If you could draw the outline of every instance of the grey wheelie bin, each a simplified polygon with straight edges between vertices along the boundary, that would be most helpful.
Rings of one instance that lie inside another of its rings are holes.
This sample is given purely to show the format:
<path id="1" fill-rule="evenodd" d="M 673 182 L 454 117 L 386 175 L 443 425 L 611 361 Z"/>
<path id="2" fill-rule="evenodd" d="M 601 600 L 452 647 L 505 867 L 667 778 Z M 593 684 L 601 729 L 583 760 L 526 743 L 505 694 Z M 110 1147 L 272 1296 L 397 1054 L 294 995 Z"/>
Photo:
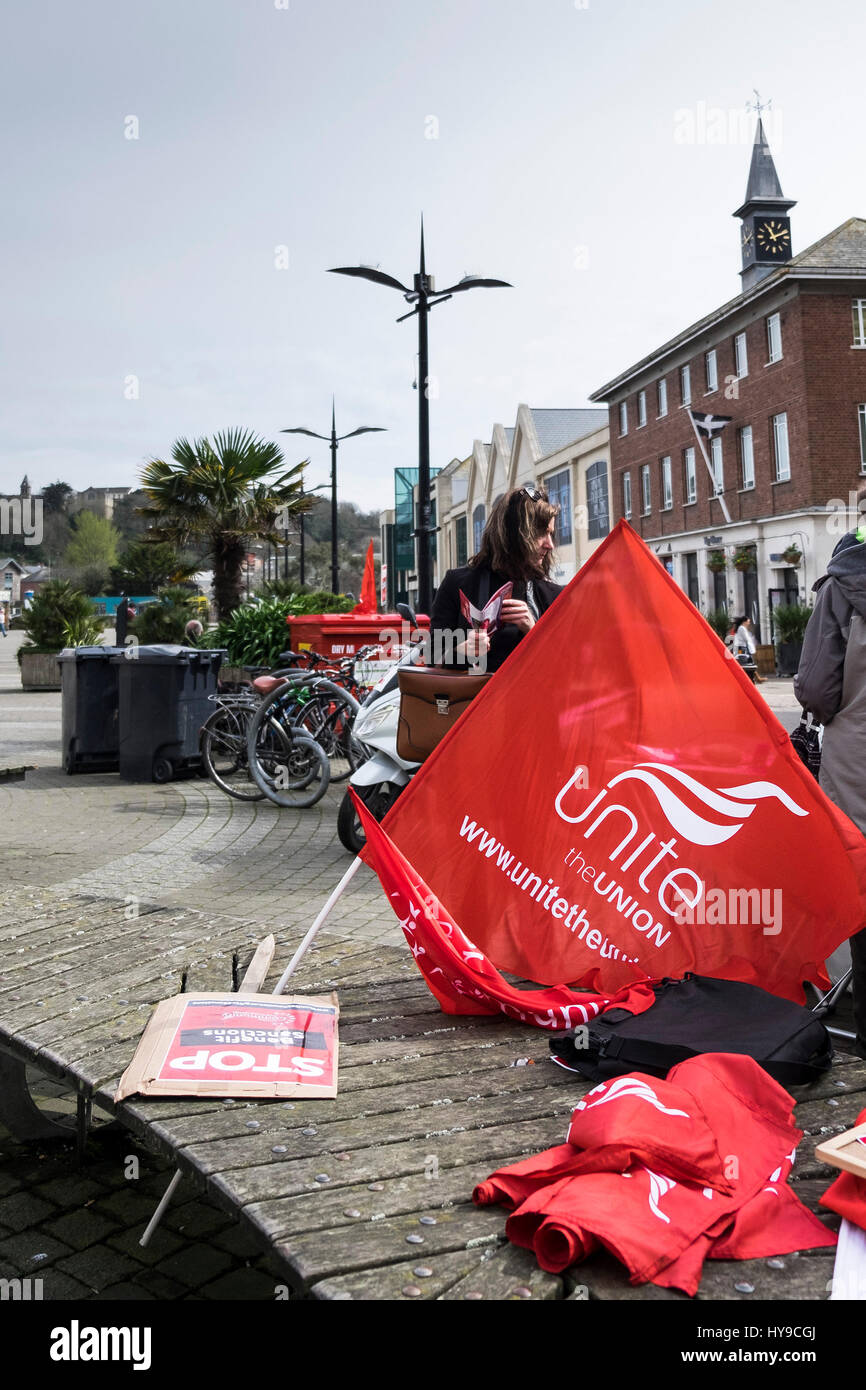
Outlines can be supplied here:
<path id="1" fill-rule="evenodd" d="M 116 647 L 82 646 L 64 649 L 60 654 L 62 701 L 62 766 L 68 774 L 83 772 L 109 772 L 118 770 L 118 672 L 111 659 L 119 653 Z"/>
<path id="2" fill-rule="evenodd" d="M 119 773 L 123 780 L 164 782 L 201 767 L 199 736 L 201 728 L 215 707 L 210 698 L 217 690 L 219 668 L 226 652 L 166 644 L 147 646 L 130 646 L 111 660 L 118 673 L 119 735 Z"/>

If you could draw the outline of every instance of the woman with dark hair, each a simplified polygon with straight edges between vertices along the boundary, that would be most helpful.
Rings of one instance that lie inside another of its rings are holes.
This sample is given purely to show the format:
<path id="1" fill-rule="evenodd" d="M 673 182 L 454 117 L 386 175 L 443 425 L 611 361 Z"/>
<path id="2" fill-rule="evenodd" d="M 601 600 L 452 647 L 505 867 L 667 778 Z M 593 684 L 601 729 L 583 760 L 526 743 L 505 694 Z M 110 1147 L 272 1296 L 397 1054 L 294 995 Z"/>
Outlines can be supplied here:
<path id="1" fill-rule="evenodd" d="M 431 621 L 432 663 L 454 667 L 481 666 L 490 673 L 497 670 L 563 589 L 549 579 L 554 546 L 554 523 L 558 511 L 541 488 L 525 487 L 502 495 L 493 507 L 477 553 L 465 567 L 447 571 L 436 594 Z M 491 635 L 483 630 L 475 632 L 461 609 L 461 592 L 478 611 L 510 580 L 512 586 L 511 595 L 502 601 L 498 624 Z"/>

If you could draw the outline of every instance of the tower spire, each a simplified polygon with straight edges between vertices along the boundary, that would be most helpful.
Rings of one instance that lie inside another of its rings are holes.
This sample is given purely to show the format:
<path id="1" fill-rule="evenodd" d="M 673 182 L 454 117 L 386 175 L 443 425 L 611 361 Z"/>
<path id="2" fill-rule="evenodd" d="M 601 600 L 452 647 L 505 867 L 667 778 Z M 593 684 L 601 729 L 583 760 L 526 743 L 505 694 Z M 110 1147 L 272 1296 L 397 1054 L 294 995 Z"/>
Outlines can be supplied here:
<path id="1" fill-rule="evenodd" d="M 742 250 L 742 287 L 744 292 L 751 288 L 791 257 L 790 221 L 786 215 L 797 202 L 784 196 L 763 124 L 762 112 L 768 105 L 758 100 L 750 107 L 758 113 L 748 178 L 745 201 L 732 215 L 742 220 L 741 246 Z"/>

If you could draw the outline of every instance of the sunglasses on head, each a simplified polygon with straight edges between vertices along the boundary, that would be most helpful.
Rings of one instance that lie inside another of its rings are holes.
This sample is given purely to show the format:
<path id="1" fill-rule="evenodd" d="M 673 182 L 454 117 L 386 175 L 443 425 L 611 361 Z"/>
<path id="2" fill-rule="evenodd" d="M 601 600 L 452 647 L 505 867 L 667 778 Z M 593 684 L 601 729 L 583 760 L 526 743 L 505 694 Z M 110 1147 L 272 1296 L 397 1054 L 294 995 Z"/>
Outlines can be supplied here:
<path id="1" fill-rule="evenodd" d="M 525 485 L 521 491 L 533 502 L 545 500 L 545 495 L 543 491 L 537 489 L 530 485 Z"/>

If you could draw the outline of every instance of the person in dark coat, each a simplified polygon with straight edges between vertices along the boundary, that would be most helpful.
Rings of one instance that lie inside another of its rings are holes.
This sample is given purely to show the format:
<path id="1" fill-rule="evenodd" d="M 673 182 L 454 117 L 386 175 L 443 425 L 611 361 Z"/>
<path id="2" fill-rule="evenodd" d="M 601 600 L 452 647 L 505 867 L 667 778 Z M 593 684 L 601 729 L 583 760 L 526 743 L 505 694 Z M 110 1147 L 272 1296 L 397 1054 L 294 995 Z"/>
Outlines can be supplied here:
<path id="1" fill-rule="evenodd" d="M 483 534 L 479 550 L 467 566 L 446 572 L 434 599 L 431 627 L 433 663 L 458 669 L 472 665 L 492 673 L 498 669 L 563 589 L 549 579 L 554 547 L 554 526 L 558 508 L 551 503 L 543 490 L 527 487 L 504 494 L 494 505 Z M 502 602 L 499 628 L 490 636 L 484 631 L 474 632 L 461 612 L 460 591 L 480 610 L 505 582 L 513 582 L 512 596 Z"/>
<path id="2" fill-rule="evenodd" d="M 805 632 L 802 655 L 793 687 L 797 700 L 824 727 L 819 782 L 826 793 L 866 835 L 866 783 L 861 770 L 866 759 L 866 530 L 845 534 L 835 548 L 825 576 L 817 581 L 815 604 Z M 858 1054 L 866 1059 L 866 931 L 862 930 L 851 938 L 855 1022 Z"/>

